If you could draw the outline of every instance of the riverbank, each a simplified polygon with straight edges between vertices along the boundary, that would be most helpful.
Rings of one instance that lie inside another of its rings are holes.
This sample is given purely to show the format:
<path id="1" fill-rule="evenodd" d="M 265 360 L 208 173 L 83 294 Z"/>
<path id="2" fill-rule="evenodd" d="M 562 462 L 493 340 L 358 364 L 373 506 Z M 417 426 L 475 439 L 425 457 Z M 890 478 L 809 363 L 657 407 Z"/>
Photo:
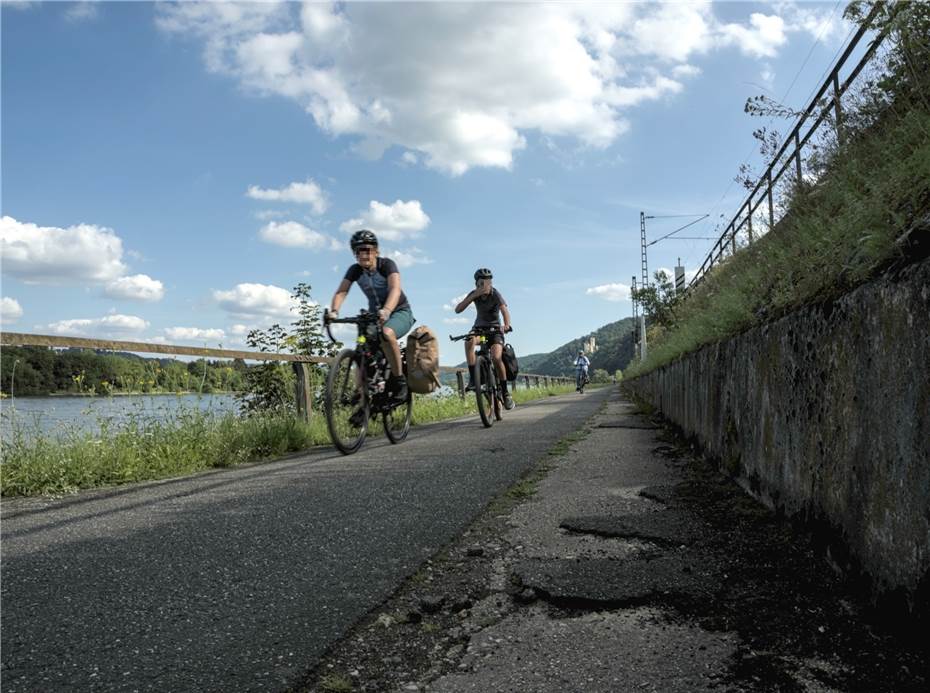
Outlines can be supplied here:
<path id="1" fill-rule="evenodd" d="M 26 496 L 71 493 L 84 489 L 186 475 L 214 467 L 226 467 L 249 462 L 268 461 L 282 455 L 307 449 L 315 445 L 331 445 L 324 416 L 318 411 L 309 424 L 290 416 L 256 416 L 245 418 L 232 414 L 182 408 L 163 419 L 135 416 L 115 427 L 104 418 L 99 421 L 99 434 L 74 430 L 60 437 L 39 430 L 29 437 L 21 426 L 4 443 L 4 458 L 0 468 L 0 496 Z M 439 399 L 417 396 L 413 411 L 413 425 L 477 414 L 474 397 L 451 396 Z M 513 394 L 517 403 L 572 392 L 572 386 L 516 390 Z M 369 435 L 382 435 L 380 423 L 372 423 Z"/>

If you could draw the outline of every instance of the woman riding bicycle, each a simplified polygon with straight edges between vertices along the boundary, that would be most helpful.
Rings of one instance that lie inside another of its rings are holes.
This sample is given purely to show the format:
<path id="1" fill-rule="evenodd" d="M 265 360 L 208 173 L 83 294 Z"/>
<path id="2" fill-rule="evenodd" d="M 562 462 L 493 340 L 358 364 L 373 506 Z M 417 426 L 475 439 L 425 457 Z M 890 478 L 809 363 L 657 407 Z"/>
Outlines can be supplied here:
<path id="1" fill-rule="evenodd" d="M 395 262 L 388 258 L 379 257 L 378 239 L 371 230 L 358 230 L 350 238 L 350 247 L 357 260 L 347 271 L 332 299 L 329 313 L 331 317 L 336 318 L 353 282 L 358 283 L 368 299 L 370 311 L 378 315 L 383 335 L 382 346 L 392 374 L 388 382 L 388 389 L 395 402 L 404 403 L 408 396 L 408 389 L 403 372 L 401 355 L 398 339 L 408 332 L 415 322 L 410 306 L 402 290 L 400 274 Z"/>
<path id="2" fill-rule="evenodd" d="M 471 303 L 475 304 L 477 315 L 473 328 L 500 327 L 500 317 L 503 316 L 503 325 L 502 332 L 509 332 L 511 328 L 511 320 L 506 301 L 492 284 L 493 275 L 490 269 L 482 268 L 473 273 L 476 286 L 455 308 L 456 313 L 462 313 Z M 507 410 L 513 409 L 515 405 L 508 389 L 506 373 L 502 357 L 503 353 L 504 338 L 502 333 L 492 335 L 491 354 L 501 386 L 504 404 Z M 465 341 L 465 351 L 469 372 L 469 384 L 467 389 L 474 389 L 474 374 L 476 359 L 474 349 L 474 338 Z"/>
<path id="3" fill-rule="evenodd" d="M 590 361 L 585 355 L 583 350 L 579 350 L 578 355 L 574 362 L 574 364 L 576 371 L 576 391 L 581 392 L 588 381 L 588 373 L 590 365 Z"/>

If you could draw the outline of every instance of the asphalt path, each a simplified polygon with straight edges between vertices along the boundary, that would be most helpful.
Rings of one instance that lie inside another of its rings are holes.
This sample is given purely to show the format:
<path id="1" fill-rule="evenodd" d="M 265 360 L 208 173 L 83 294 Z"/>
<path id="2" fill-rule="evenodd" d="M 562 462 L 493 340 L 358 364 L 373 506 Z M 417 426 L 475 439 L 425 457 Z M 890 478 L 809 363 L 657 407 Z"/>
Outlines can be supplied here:
<path id="1" fill-rule="evenodd" d="M 563 436 L 578 429 L 605 401 L 612 387 L 522 404 L 491 429 L 483 429 L 476 417 L 412 428 L 408 441 L 395 446 L 382 439 L 369 440 L 360 452 L 348 458 L 326 448 L 275 462 L 203 473 L 195 476 L 95 491 L 58 499 L 10 499 L 0 502 L 2 521 L 2 656 L 0 674 L 4 691 L 277 691 L 298 680 L 357 620 L 380 604 L 429 557 L 461 533 L 493 498 L 509 487 Z"/>

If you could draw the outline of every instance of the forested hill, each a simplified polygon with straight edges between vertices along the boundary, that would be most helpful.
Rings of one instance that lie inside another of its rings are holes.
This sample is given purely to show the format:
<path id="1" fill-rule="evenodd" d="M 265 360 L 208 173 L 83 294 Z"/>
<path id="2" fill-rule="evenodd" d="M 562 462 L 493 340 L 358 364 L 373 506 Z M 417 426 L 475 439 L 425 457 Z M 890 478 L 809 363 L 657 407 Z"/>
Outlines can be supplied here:
<path id="1" fill-rule="evenodd" d="M 588 354 L 593 369 L 604 369 L 612 376 L 616 370 L 626 368 L 633 357 L 633 318 L 626 318 L 606 325 L 593 332 L 596 340 L 597 351 L 593 354 Z M 573 375 L 574 371 L 573 362 L 584 342 L 592 332 L 574 339 L 548 353 L 524 355 L 517 354 L 522 372 L 550 375 Z"/>

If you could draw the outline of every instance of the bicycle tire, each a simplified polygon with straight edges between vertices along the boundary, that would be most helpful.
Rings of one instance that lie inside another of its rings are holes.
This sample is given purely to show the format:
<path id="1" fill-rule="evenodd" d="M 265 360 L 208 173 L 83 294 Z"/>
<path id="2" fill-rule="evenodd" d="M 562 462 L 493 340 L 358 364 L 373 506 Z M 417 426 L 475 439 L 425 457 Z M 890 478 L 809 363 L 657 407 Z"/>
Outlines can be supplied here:
<path id="1" fill-rule="evenodd" d="M 492 426 L 494 421 L 492 411 L 493 397 L 489 380 L 490 375 L 488 371 L 487 360 L 480 356 L 474 370 L 474 381 L 477 406 L 480 418 L 484 427 L 489 428 Z"/>
<path id="2" fill-rule="evenodd" d="M 392 408 L 383 414 L 383 421 L 386 436 L 393 445 L 402 442 L 408 435 L 410 428 L 412 416 L 412 394 L 408 389 L 407 399 L 405 403 Z"/>
<path id="3" fill-rule="evenodd" d="M 360 448 L 366 438 L 370 411 L 363 371 L 359 374 L 359 368 L 356 352 L 351 349 L 344 349 L 338 354 L 331 367 L 327 378 L 324 404 L 328 430 L 334 446 L 345 455 L 352 454 Z M 349 419 L 361 410 L 360 420 L 354 423 Z"/>

